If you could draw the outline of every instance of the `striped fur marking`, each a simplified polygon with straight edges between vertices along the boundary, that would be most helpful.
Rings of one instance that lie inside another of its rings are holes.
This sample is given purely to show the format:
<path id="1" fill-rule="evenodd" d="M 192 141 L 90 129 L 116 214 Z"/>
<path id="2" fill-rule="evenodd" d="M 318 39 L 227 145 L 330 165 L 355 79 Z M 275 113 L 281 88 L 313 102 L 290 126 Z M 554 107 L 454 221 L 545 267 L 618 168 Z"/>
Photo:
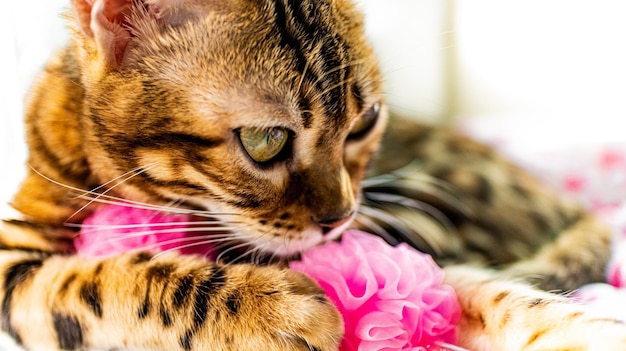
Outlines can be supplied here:
<path id="1" fill-rule="evenodd" d="M 54 328 L 57 334 L 59 347 L 64 350 L 73 350 L 81 348 L 83 345 L 83 328 L 76 317 L 56 313 L 52 313 L 52 317 Z"/>
<path id="2" fill-rule="evenodd" d="M 17 332 L 11 324 L 11 310 L 13 298 L 16 288 L 28 281 L 43 264 L 43 259 L 29 259 L 21 261 L 15 263 L 8 268 L 5 273 L 4 290 L 4 297 L 2 303 L 2 314 L 0 317 L 0 324 L 5 331 L 10 335 L 19 343 L 21 343 L 21 339 Z"/>

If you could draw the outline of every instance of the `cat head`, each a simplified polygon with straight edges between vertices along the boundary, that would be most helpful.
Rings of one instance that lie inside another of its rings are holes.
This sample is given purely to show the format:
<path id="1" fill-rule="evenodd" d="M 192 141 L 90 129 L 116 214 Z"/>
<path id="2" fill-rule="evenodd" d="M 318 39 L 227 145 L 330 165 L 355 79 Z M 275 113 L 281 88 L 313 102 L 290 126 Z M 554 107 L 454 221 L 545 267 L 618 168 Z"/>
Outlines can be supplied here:
<path id="1" fill-rule="evenodd" d="M 111 191 L 129 199 L 158 203 L 182 202 L 209 211 L 232 228 L 239 239 L 263 251 L 279 255 L 290 255 L 325 241 L 337 238 L 355 215 L 359 202 L 360 182 L 384 128 L 386 117 L 381 88 L 381 77 L 372 51 L 364 36 L 362 16 L 348 0 L 73 0 L 75 16 L 73 44 L 80 63 L 81 79 L 85 94 L 83 120 L 86 153 L 93 171 L 100 180 L 125 179 Z"/>

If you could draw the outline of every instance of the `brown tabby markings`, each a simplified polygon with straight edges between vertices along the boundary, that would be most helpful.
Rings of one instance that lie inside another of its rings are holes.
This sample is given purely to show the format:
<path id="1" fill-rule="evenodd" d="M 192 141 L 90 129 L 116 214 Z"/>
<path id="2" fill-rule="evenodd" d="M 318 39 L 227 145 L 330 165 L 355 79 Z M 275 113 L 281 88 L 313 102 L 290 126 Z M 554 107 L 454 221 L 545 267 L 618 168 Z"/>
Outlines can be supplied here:
<path id="1" fill-rule="evenodd" d="M 602 278 L 611 238 L 609 228 L 575 204 L 563 199 L 486 146 L 444 128 L 436 128 L 393 118 L 370 174 L 390 172 L 413 162 L 418 172 L 397 175 L 395 181 L 370 183 L 361 193 L 361 182 L 387 120 L 377 63 L 363 33 L 362 17 L 348 0 L 142 0 L 73 0 L 74 15 L 69 20 L 73 38 L 68 47 L 51 60 L 34 90 L 26 115 L 31 168 L 12 204 L 24 217 L 5 221 L 0 229 L 0 269 L 2 273 L 0 326 L 26 348 L 34 350 L 130 349 L 201 350 L 336 350 L 343 333 L 341 318 L 318 286 L 307 277 L 280 267 L 214 263 L 198 257 L 169 254 L 127 253 L 105 258 L 84 258 L 71 254 L 76 228 L 65 222 L 79 223 L 101 201 L 129 200 L 150 205 L 179 206 L 208 221 L 207 231 L 222 225 L 232 244 L 248 254 L 229 248 L 234 259 L 282 258 L 338 236 L 354 216 L 358 226 L 378 232 L 391 241 L 406 241 L 446 263 L 476 262 L 508 267 L 495 274 L 476 268 L 450 266 L 445 279 L 457 290 L 463 310 L 460 343 L 473 350 L 626 350 L 626 327 L 615 320 L 594 316 L 564 298 L 535 290 L 506 278 L 540 276 L 538 284 L 547 289 L 571 289 Z M 285 128 L 289 141 L 271 161 L 257 163 L 244 149 L 238 136 L 244 128 Z M 363 130 L 351 132 L 367 116 L 376 118 Z M 364 202 L 357 216 L 358 201 Z"/>

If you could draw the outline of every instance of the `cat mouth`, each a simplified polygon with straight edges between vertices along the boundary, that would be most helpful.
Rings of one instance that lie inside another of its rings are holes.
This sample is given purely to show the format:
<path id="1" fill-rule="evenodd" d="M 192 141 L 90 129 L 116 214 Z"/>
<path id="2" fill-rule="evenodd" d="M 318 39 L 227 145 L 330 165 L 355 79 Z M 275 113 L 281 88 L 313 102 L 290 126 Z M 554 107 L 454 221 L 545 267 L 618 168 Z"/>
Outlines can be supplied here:
<path id="1" fill-rule="evenodd" d="M 309 225 L 302 229 L 287 229 L 287 225 L 274 226 L 270 220 L 247 220 L 235 215 L 219 216 L 214 213 L 230 213 L 221 209 L 213 210 L 203 210 L 210 212 L 216 220 L 216 229 L 222 228 L 225 230 L 217 235 L 209 233 L 198 233 L 205 240 L 198 242 L 213 245 L 212 254 L 206 256 L 217 261 L 229 263 L 280 264 L 299 258 L 301 253 L 327 242 L 339 240 L 343 232 L 349 228 L 356 216 L 356 210 L 346 217 L 339 220 L 319 224 L 311 221 Z M 200 208 L 206 208 L 212 206 L 203 206 Z M 264 226 L 259 227 L 261 221 Z M 271 224 L 271 230 L 267 226 Z"/>
<path id="2" fill-rule="evenodd" d="M 216 260 L 221 262 L 230 263 L 251 263 L 259 265 L 276 264 L 282 265 L 300 258 L 301 253 L 327 242 L 335 241 L 341 238 L 342 233 L 349 228 L 353 221 L 355 215 L 351 215 L 336 226 L 330 229 L 321 227 L 316 225 L 297 233 L 284 233 L 267 239 L 267 235 L 255 236 L 259 234 L 237 235 L 233 235 L 233 240 L 227 243 L 221 248 L 217 254 Z M 292 236 L 297 238 L 289 238 Z"/>

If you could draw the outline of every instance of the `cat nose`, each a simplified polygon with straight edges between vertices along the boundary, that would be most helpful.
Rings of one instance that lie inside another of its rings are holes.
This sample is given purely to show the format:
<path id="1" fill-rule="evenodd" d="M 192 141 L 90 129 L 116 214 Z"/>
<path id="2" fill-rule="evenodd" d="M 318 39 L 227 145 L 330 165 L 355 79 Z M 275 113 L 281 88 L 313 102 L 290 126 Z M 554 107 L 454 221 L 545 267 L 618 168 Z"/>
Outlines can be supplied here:
<path id="1" fill-rule="evenodd" d="M 334 229 L 339 227 L 349 222 L 352 218 L 352 212 L 351 212 L 347 215 L 342 217 L 328 218 L 317 221 L 318 225 L 322 228 L 323 235 L 327 234 Z"/>

